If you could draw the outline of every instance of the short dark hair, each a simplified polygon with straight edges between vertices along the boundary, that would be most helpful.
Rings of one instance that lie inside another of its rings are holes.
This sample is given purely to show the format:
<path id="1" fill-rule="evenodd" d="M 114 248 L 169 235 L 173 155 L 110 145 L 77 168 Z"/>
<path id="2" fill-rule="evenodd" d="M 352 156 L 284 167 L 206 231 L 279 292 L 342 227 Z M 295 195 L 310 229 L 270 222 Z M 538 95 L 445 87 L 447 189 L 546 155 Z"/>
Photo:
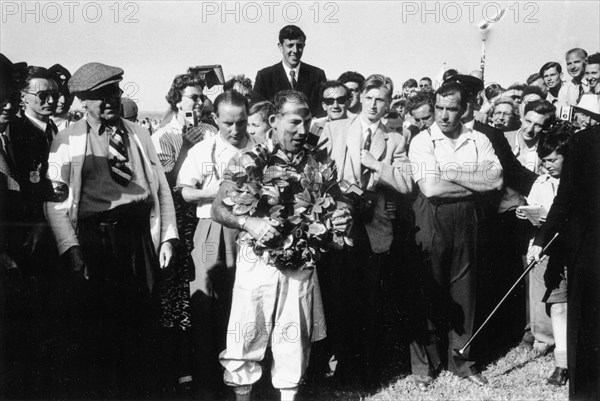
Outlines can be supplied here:
<path id="1" fill-rule="evenodd" d="M 56 83 L 58 88 L 58 84 L 53 74 L 44 67 L 34 66 L 28 66 L 25 70 L 21 78 L 20 85 L 20 89 L 23 91 L 29 88 L 30 82 L 34 79 L 41 79 L 50 80 Z"/>
<path id="2" fill-rule="evenodd" d="M 331 80 L 323 83 L 320 87 L 320 98 L 322 102 L 324 98 L 324 93 L 327 89 L 340 87 L 345 89 L 346 93 L 348 92 L 348 91 L 347 87 L 342 83 L 339 81 L 335 80 Z"/>
<path id="3" fill-rule="evenodd" d="M 304 93 L 293 90 L 286 90 L 278 92 L 274 97 L 273 102 L 276 113 L 280 113 L 283 109 L 284 105 L 289 102 L 296 103 L 304 103 L 308 105 L 308 99 Z"/>
<path id="4" fill-rule="evenodd" d="M 431 112 L 433 112 L 435 107 L 435 93 L 432 91 L 418 91 L 406 101 L 406 109 L 408 113 L 413 113 L 411 112 L 425 105 L 429 105 L 431 109 Z"/>
<path id="5" fill-rule="evenodd" d="M 571 54 L 578 53 L 583 56 L 583 58 L 589 57 L 588 56 L 588 54 L 584 49 L 580 48 L 575 48 L 568 50 L 565 55 L 565 59 L 569 57 Z"/>
<path id="6" fill-rule="evenodd" d="M 419 80 L 422 81 L 424 80 L 429 81 L 430 84 L 432 84 L 432 79 L 428 77 L 423 77 Z"/>
<path id="7" fill-rule="evenodd" d="M 527 85 L 531 85 L 534 82 L 539 79 L 543 79 L 544 78 L 540 75 L 541 74 L 537 72 L 532 74 L 526 80 Z"/>
<path id="8" fill-rule="evenodd" d="M 548 70 L 552 68 L 556 68 L 557 72 L 560 73 L 562 72 L 562 68 L 560 64 L 558 62 L 554 62 L 552 61 L 546 63 L 541 67 L 540 72 L 539 71 L 541 77 L 543 77 L 544 73 Z"/>
<path id="9" fill-rule="evenodd" d="M 556 107 L 551 103 L 545 99 L 541 99 L 536 101 L 530 102 L 526 105 L 524 111 L 524 115 L 528 113 L 529 111 L 533 111 L 538 114 L 548 115 L 550 116 L 554 116 L 556 112 Z"/>
<path id="10" fill-rule="evenodd" d="M 524 84 L 518 83 L 516 83 L 511 85 L 507 88 L 507 92 L 509 90 L 518 90 L 522 91 L 526 85 Z"/>
<path id="11" fill-rule="evenodd" d="M 450 81 L 445 83 L 444 83 L 439 87 L 435 93 L 436 97 L 439 96 L 445 97 L 458 94 L 460 97 L 460 105 L 463 109 L 467 110 L 468 100 L 468 94 L 467 90 L 464 85 L 454 81 Z"/>
<path id="12" fill-rule="evenodd" d="M 528 85 L 523 88 L 522 98 L 524 99 L 526 95 L 535 94 L 541 97 L 543 100 L 546 96 L 543 91 L 539 86 L 533 85 Z"/>
<path id="13" fill-rule="evenodd" d="M 248 113 L 249 116 L 256 114 L 260 114 L 264 121 L 268 121 L 268 117 L 276 113 L 274 105 L 268 101 L 260 101 L 250 105 Z"/>
<path id="14" fill-rule="evenodd" d="M 591 64 L 600 64 L 600 53 L 595 53 L 587 57 L 586 62 L 588 65 Z"/>
<path id="15" fill-rule="evenodd" d="M 171 87 L 168 92 L 165 98 L 169 104 L 172 110 L 177 111 L 177 104 L 181 101 L 182 97 L 182 93 L 186 87 L 191 86 L 205 86 L 205 81 L 197 74 L 189 73 L 181 74 L 176 76 L 173 81 Z"/>
<path id="16" fill-rule="evenodd" d="M 548 131 L 543 133 L 540 139 L 537 149 L 537 154 L 540 159 L 548 156 L 555 151 L 558 154 L 565 156 L 567 152 L 569 139 L 575 131 L 575 128 L 572 123 L 566 121 L 560 122 L 551 127 Z"/>
<path id="17" fill-rule="evenodd" d="M 353 71 L 346 71 L 340 75 L 338 79 L 342 84 L 346 84 L 348 82 L 354 82 L 361 86 L 365 80 L 365 77 L 361 74 L 357 72 Z"/>
<path id="18" fill-rule="evenodd" d="M 414 88 L 418 87 L 418 83 L 415 79 L 411 78 L 407 80 L 402 84 L 402 89 L 409 88 L 407 87 Z"/>
<path id="19" fill-rule="evenodd" d="M 301 37 L 305 42 L 307 37 L 303 31 L 298 27 L 294 25 L 288 25 L 284 27 L 279 31 L 279 43 L 282 45 L 285 39 L 292 40 L 300 39 Z"/>
<path id="20" fill-rule="evenodd" d="M 230 104 L 235 106 L 244 107 L 247 112 L 248 110 L 248 101 L 246 97 L 238 91 L 234 90 L 227 90 L 217 96 L 214 102 L 214 112 L 219 116 L 219 105 L 222 103 Z"/>

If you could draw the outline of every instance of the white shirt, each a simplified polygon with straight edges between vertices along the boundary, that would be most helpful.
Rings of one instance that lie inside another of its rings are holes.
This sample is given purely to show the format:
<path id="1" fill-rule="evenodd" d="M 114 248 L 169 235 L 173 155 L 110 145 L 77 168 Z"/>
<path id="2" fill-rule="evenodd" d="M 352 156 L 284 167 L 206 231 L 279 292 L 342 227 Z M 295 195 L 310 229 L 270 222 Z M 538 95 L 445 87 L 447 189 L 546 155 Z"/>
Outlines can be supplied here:
<path id="1" fill-rule="evenodd" d="M 297 84 L 298 82 L 299 72 L 301 64 L 301 62 L 299 62 L 297 66 L 295 68 L 291 68 L 286 65 L 282 60 L 282 64 L 285 71 L 286 75 L 287 78 L 290 83 L 290 86 L 292 86 L 290 74 L 290 71 L 294 70 L 295 72 L 295 78 Z"/>
<path id="2" fill-rule="evenodd" d="M 374 123 L 372 123 L 366 119 L 361 115 L 360 120 L 362 128 L 361 147 L 361 148 L 364 147 L 365 142 L 367 138 L 368 132 L 369 128 L 372 136 L 373 135 L 377 132 L 377 131 L 379 127 L 380 121 L 378 121 Z"/>
<path id="3" fill-rule="evenodd" d="M 488 138 L 484 134 L 470 129 L 461 123 L 461 133 L 454 142 L 444 134 L 435 122 L 428 130 L 422 132 L 413 138 L 409 150 L 409 157 L 413 170 L 413 177 L 416 182 L 426 179 L 426 175 L 434 172 L 441 173 L 441 178 L 446 180 L 445 173 L 450 177 L 455 175 L 454 170 L 467 171 L 473 171 L 483 162 L 490 161 L 501 170 L 499 161 Z"/>
<path id="4" fill-rule="evenodd" d="M 197 218 L 211 218 L 210 213 L 213 201 L 223 180 L 223 176 L 230 160 L 236 154 L 250 149 L 257 144 L 249 134 L 247 145 L 242 149 L 238 149 L 223 139 L 221 135 L 217 134 L 198 143 L 190 149 L 177 177 L 177 187 L 182 187 L 201 188 L 209 193 L 211 198 L 198 203 L 196 213 Z"/>
<path id="5" fill-rule="evenodd" d="M 522 146 L 522 140 L 520 140 L 520 130 L 517 130 L 514 135 L 514 145 L 512 150 L 517 159 L 524 167 L 533 172 L 537 172 L 539 168 L 539 158 L 537 154 L 537 148 L 539 141 L 539 139 L 533 147 L 529 148 Z M 503 213 L 509 210 L 516 209 L 517 207 L 525 204 L 525 197 L 514 189 L 506 186 L 504 190 L 504 193 L 498 209 L 498 213 Z"/>
<path id="6" fill-rule="evenodd" d="M 546 210 L 541 213 L 543 216 L 547 214 L 550 209 L 557 194 L 558 189 L 561 179 L 552 177 L 548 174 L 544 174 L 535 181 L 527 198 L 528 205 L 541 206 Z"/>

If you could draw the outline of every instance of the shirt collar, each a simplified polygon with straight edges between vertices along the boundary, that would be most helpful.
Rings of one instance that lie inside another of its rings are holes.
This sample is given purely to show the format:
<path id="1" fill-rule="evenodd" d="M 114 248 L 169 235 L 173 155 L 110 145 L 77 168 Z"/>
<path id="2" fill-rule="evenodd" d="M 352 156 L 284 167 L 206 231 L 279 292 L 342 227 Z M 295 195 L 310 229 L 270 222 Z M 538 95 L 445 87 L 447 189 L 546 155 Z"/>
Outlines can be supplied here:
<path id="1" fill-rule="evenodd" d="M 228 142 L 223 139 L 220 133 L 218 133 L 214 136 L 215 140 L 215 157 L 220 157 L 221 154 L 226 151 L 233 151 L 235 152 L 248 150 L 254 147 L 256 143 L 254 139 L 250 134 L 246 134 L 248 138 L 247 145 L 243 148 L 239 149 L 232 145 Z"/>
<path id="2" fill-rule="evenodd" d="M 47 123 L 40 120 L 34 117 L 26 111 L 25 110 L 25 115 L 32 123 L 43 131 L 45 132 L 47 127 Z"/>
<path id="3" fill-rule="evenodd" d="M 378 121 L 374 123 L 372 123 L 368 120 L 361 114 L 360 119 L 361 126 L 362 128 L 362 132 L 364 133 L 368 130 L 366 129 L 371 129 L 371 133 L 373 134 L 378 130 L 381 120 Z"/>
<path id="4" fill-rule="evenodd" d="M 465 125 L 461 123 L 461 131 L 457 139 L 458 140 L 457 145 L 462 142 L 466 140 L 476 140 L 472 129 Z M 432 140 L 450 140 L 441 130 L 436 122 L 430 127 L 430 131 Z"/>
<path id="5" fill-rule="evenodd" d="M 282 64 L 286 74 L 286 76 L 288 79 L 289 81 L 290 77 L 290 71 L 293 70 L 295 71 L 295 78 L 297 82 L 299 77 L 299 72 L 301 65 L 301 61 L 295 68 L 291 68 L 286 65 L 284 61 L 282 61 Z"/>
<path id="6" fill-rule="evenodd" d="M 99 131 L 100 130 L 104 124 L 90 116 L 91 115 L 87 114 L 86 119 L 88 125 L 94 134 L 101 135 L 104 133 Z M 114 126 L 124 132 L 127 132 L 125 128 L 123 126 L 120 118 Z"/>

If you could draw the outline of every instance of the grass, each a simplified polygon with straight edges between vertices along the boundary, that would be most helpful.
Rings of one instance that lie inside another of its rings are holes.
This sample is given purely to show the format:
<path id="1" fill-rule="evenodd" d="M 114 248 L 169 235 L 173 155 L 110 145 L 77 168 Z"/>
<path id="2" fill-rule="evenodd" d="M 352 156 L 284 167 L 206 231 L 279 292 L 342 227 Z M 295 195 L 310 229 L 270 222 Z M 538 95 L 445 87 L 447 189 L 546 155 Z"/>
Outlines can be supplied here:
<path id="1" fill-rule="evenodd" d="M 390 383 L 370 393 L 355 390 L 351 388 L 337 389 L 329 384 L 308 386 L 303 390 L 301 400 L 333 401 L 337 400 L 368 401 L 493 401 L 564 401 L 568 399 L 568 386 L 561 388 L 549 385 L 545 382 L 555 368 L 552 353 L 547 355 L 538 351 L 529 351 L 513 348 L 503 357 L 488 365 L 483 373 L 488 378 L 490 385 L 483 387 L 479 387 L 457 377 L 448 372 L 443 372 L 429 388 L 427 392 L 420 392 L 415 386 L 409 371 L 401 368 L 401 373 L 391 377 Z"/>

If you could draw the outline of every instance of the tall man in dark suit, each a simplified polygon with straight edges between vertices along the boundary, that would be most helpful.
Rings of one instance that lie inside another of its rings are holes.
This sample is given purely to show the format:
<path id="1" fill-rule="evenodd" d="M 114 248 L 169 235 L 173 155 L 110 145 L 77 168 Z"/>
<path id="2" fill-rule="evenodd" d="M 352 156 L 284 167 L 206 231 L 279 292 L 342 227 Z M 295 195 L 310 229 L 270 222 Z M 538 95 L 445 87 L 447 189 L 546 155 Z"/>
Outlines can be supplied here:
<path id="1" fill-rule="evenodd" d="M 253 90 L 267 100 L 271 101 L 276 93 L 283 90 L 293 89 L 303 93 L 307 96 L 310 109 L 313 116 L 322 115 L 319 96 L 320 85 L 327 80 L 322 69 L 301 62 L 306 40 L 306 35 L 300 28 L 294 25 L 288 25 L 280 30 L 278 47 L 283 56 L 283 61 L 258 71 Z"/>
<path id="2" fill-rule="evenodd" d="M 390 78 L 375 73 L 363 82 L 361 96 L 362 112 L 353 118 L 333 121 L 325 125 L 320 141 L 327 153 L 335 160 L 342 189 L 357 187 L 364 191 L 362 201 L 355 200 L 353 219 L 354 223 L 352 235 L 355 239 L 355 249 L 341 255 L 326 266 L 332 282 L 326 285 L 340 296 L 337 300 L 337 310 L 331 311 L 325 303 L 326 314 L 334 317 L 336 321 L 328 321 L 328 330 L 333 342 L 343 339 L 346 349 L 333 350 L 337 357 L 340 378 L 346 379 L 358 373 L 366 385 L 376 384 L 382 353 L 382 317 L 384 300 L 382 296 L 386 279 L 393 265 L 392 252 L 394 210 L 392 206 L 397 204 L 401 195 L 411 193 L 413 185 L 405 149 L 405 140 L 402 135 L 393 131 L 380 121 L 388 110 L 393 92 L 393 84 Z M 340 330 L 351 331 L 353 322 L 357 325 L 358 335 L 340 335 Z M 358 337 L 360 344 L 347 344 L 345 337 Z M 357 361 L 352 357 L 357 354 L 361 355 Z M 351 346 L 359 349 L 347 349 Z"/>
<path id="3" fill-rule="evenodd" d="M 539 259 L 539 254 L 543 245 L 547 244 L 556 232 L 561 233 L 558 242 L 550 248 L 550 261 L 545 277 L 547 288 L 554 288 L 560 280 L 560 276 L 563 266 L 567 265 L 568 289 L 567 348 L 569 383 L 569 401 L 591 401 L 600 399 L 600 297 L 600 249 L 597 245 L 600 241 L 600 160 L 600 126 L 595 126 L 579 132 L 571 137 L 558 191 L 546 220 L 534 242 L 536 248 L 535 257 Z"/>

